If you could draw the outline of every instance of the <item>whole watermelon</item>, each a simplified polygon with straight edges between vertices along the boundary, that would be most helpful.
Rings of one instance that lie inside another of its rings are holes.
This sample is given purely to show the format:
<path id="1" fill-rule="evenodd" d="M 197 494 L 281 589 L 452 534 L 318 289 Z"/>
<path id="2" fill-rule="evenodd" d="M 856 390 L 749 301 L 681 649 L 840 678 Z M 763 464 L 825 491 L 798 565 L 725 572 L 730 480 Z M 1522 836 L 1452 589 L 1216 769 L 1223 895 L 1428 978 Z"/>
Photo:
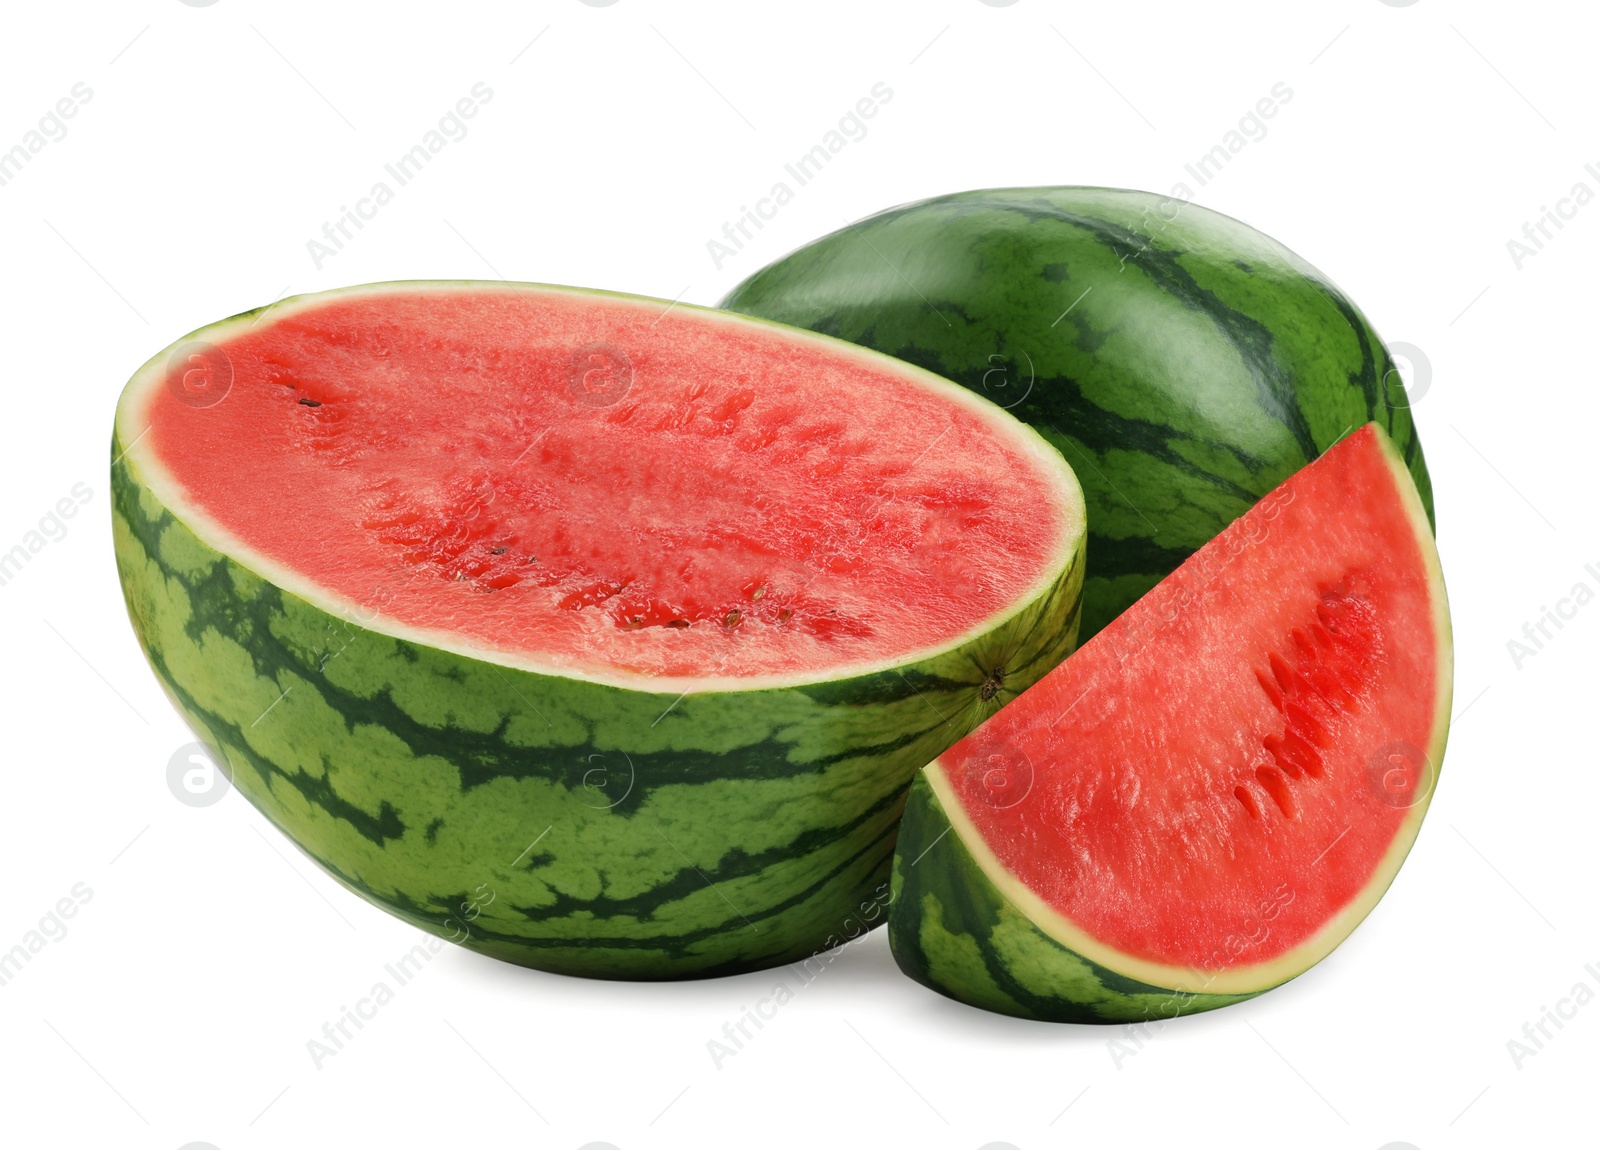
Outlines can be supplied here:
<path id="1" fill-rule="evenodd" d="M 1035 426 L 1076 469 L 1088 504 L 1090 533 L 1082 637 L 1094 634 L 1274 487 L 1356 427 L 1376 419 L 1397 443 L 1433 523 L 1431 487 L 1400 375 L 1382 342 L 1356 306 L 1327 277 L 1269 237 L 1227 216 L 1178 199 L 1132 190 L 1064 187 L 985 190 L 946 195 L 884 211 L 811 243 L 751 276 L 722 302 L 725 308 L 822 332 L 892 354 L 963 384 Z"/>

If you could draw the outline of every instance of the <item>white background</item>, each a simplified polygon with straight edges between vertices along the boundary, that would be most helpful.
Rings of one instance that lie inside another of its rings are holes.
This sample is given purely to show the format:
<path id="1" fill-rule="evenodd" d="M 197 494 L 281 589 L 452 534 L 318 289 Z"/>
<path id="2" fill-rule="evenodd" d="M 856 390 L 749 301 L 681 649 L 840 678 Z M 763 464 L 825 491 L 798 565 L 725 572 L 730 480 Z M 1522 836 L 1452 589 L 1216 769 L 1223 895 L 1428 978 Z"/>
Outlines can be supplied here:
<path id="1" fill-rule="evenodd" d="M 1600 991 L 1594 819 L 1600 784 L 1593 730 L 1600 605 L 1589 605 L 1519 668 L 1506 643 L 1580 581 L 1600 589 L 1596 515 L 1594 269 L 1600 206 L 1588 205 L 1518 268 L 1506 243 L 1581 180 L 1600 193 L 1592 26 L 1580 5 L 1215 3 L 1160 6 L 945 3 L 504 3 L 459 5 L 147 2 L 7 5 L 0 30 L 0 151 L 82 81 L 93 97 L 0 193 L 0 321 L 6 357 L 0 550 L 8 549 L 79 482 L 93 494 L 81 513 L 0 592 L 6 754 L 0 837 L 0 951 L 19 941 L 77 882 L 93 892 L 75 919 L 0 992 L 0 1142 L 19 1146 L 218 1147 L 484 1144 L 565 1147 L 896 1145 L 1438 1147 L 1590 1144 L 1600 1004 L 1587 1005 L 1519 1069 L 1506 1044 L 1581 981 Z M 320 1070 L 305 1045 L 421 937 L 326 879 L 234 794 L 203 810 L 180 804 L 165 783 L 168 758 L 190 739 L 144 664 L 126 620 L 111 560 L 106 475 L 113 402 L 132 369 L 193 327 L 286 294 L 385 278 L 506 276 L 714 302 L 748 273 L 808 239 L 891 204 L 969 187 L 1085 183 L 1169 190 L 1176 181 L 1308 257 L 1353 295 L 1386 338 L 1420 348 L 1409 374 L 1432 475 L 1458 645 L 1456 721 L 1441 787 L 1410 862 L 1370 921 L 1320 968 L 1254 1003 L 1172 1024 L 1119 1064 L 1107 1046 L 1122 1030 L 1025 1024 L 947 1002 L 897 974 L 881 931 L 852 946 L 719 1069 L 706 1043 L 771 988 L 770 974 L 671 986 L 594 983 L 529 972 L 449 948 Z M 893 101 L 748 247 L 717 269 L 705 245 L 881 80 Z M 306 245 L 481 80 L 494 94 L 457 141 L 319 269 Z M 1294 95 L 1259 138 L 1202 189 L 1184 172 L 1280 80 Z"/>

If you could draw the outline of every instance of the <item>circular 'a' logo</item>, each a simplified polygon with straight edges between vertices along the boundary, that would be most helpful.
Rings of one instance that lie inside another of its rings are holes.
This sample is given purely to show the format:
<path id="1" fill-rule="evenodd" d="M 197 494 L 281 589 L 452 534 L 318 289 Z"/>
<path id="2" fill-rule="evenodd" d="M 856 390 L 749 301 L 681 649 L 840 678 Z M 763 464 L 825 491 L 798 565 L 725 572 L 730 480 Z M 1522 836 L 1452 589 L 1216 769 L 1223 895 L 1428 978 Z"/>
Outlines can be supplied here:
<path id="1" fill-rule="evenodd" d="M 971 791 L 985 803 L 997 809 L 1005 809 L 1016 806 L 1031 792 L 1034 781 L 1034 769 L 1028 756 L 1013 744 L 1003 741 L 992 741 L 980 745 L 965 767 Z"/>
<path id="2" fill-rule="evenodd" d="M 166 779 L 170 791 L 182 804 L 194 807 L 207 807 L 220 801 L 232 787 L 227 771 L 218 767 L 204 746 L 196 741 L 177 748 L 167 764 Z"/>
<path id="3" fill-rule="evenodd" d="M 169 389 L 182 404 L 194 408 L 208 408 L 221 402 L 230 391 L 234 379 L 233 364 L 223 349 L 209 343 L 198 341 L 183 344 L 173 350 L 167 361 L 167 381 Z"/>
<path id="4" fill-rule="evenodd" d="M 594 809 L 613 809 L 632 793 L 636 778 L 634 766 L 626 752 L 618 751 L 613 755 L 596 753 L 587 756 L 581 782 L 584 804 Z M 621 762 L 616 761 L 615 756 L 620 756 Z"/>
<path id="5" fill-rule="evenodd" d="M 1379 748 L 1369 757 L 1366 769 L 1367 786 L 1379 800 L 1392 807 L 1406 809 L 1417 806 L 1430 795 L 1436 779 L 1436 769 L 1425 751 L 1408 742 L 1395 740 Z"/>
<path id="6" fill-rule="evenodd" d="M 1387 346 L 1392 362 L 1385 370 L 1382 381 L 1385 400 L 1390 408 L 1410 408 L 1423 398 L 1431 385 L 1432 373 L 1431 362 L 1421 348 L 1407 342 L 1395 342 Z"/>
<path id="7" fill-rule="evenodd" d="M 569 393 L 580 402 L 594 407 L 607 407 L 621 400 L 630 390 L 633 380 L 633 366 L 625 352 L 604 342 L 593 342 L 579 349 L 569 362 L 567 384 Z"/>
<path id="8" fill-rule="evenodd" d="M 1019 365 L 1009 357 L 998 353 L 990 354 L 987 358 L 987 367 L 979 381 L 980 394 L 1005 409 L 1014 408 L 1026 400 L 1033 390 L 1036 375 L 1031 358 L 1024 350 L 1021 354 L 1023 363 Z"/>

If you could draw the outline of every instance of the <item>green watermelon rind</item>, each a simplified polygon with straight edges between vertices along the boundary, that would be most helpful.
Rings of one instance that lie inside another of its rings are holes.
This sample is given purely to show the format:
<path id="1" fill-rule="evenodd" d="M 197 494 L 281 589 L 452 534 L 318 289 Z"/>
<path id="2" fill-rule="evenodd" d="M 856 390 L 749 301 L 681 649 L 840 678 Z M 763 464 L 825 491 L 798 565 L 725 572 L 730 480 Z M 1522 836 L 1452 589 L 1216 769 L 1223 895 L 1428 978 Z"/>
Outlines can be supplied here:
<path id="1" fill-rule="evenodd" d="M 240 792 L 292 841 L 347 888 L 424 930 L 496 958 L 561 973 L 631 980 L 698 977 L 779 966 L 837 944 L 887 877 L 900 812 L 911 774 L 1056 665 L 1075 645 L 1083 575 L 1083 535 L 1062 549 L 1061 567 L 1033 595 L 968 639 L 902 665 L 834 680 L 740 690 L 650 691 L 520 666 L 387 633 L 364 608 L 322 606 L 272 583 L 248 561 L 214 549 L 157 496 L 139 470 L 136 437 L 118 428 L 112 439 L 112 517 L 116 560 L 133 629 L 166 694 Z M 1008 668 L 997 693 L 985 698 L 986 668 Z"/>

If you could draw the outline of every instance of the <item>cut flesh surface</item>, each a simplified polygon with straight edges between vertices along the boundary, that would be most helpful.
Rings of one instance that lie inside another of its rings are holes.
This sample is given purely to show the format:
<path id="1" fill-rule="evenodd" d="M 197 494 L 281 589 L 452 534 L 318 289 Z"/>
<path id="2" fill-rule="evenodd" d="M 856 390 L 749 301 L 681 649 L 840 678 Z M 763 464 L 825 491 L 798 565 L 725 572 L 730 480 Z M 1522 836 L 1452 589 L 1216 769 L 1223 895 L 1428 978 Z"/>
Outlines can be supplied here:
<path id="1" fill-rule="evenodd" d="M 141 370 L 119 408 L 118 436 L 147 484 L 209 543 L 296 594 L 397 634 L 546 671 L 607 680 L 675 679 L 679 690 L 719 681 L 795 683 L 895 665 L 979 633 L 1051 584 L 1083 532 L 1082 500 L 1070 472 L 1039 437 L 988 403 L 926 372 L 830 339 L 707 309 L 595 292 L 517 284 L 386 284 L 294 300 L 196 332 L 195 342 Z"/>
<path id="2" fill-rule="evenodd" d="M 1284 483 L 1055 670 L 927 769 L 936 800 L 990 881 L 1051 939 L 1104 968 L 1156 987 L 1236 994 L 1275 985 L 1313 965 L 1349 933 L 1386 889 L 1415 837 L 1442 759 L 1451 688 L 1451 645 L 1442 578 L 1422 504 L 1388 437 L 1370 423 Z"/>

